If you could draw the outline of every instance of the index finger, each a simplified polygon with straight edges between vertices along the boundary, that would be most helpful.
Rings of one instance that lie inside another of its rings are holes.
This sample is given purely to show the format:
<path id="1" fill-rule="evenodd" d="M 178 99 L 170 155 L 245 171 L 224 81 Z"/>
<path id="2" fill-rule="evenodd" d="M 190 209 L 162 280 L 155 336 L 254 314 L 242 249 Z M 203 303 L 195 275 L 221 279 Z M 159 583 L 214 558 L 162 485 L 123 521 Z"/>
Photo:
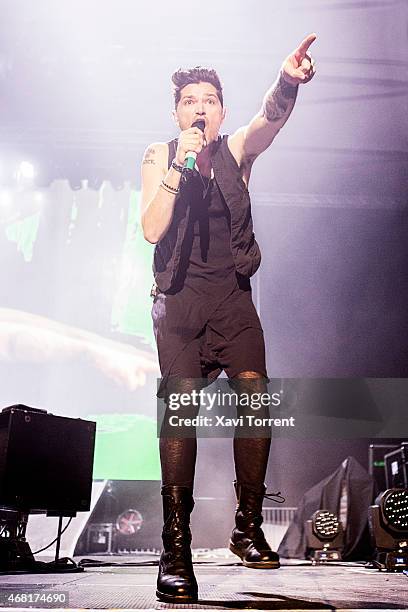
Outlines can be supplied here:
<path id="1" fill-rule="evenodd" d="M 313 42 L 316 40 L 317 36 L 316 34 L 312 33 L 305 38 L 298 47 L 295 52 L 295 54 L 304 57 L 307 51 Z"/>

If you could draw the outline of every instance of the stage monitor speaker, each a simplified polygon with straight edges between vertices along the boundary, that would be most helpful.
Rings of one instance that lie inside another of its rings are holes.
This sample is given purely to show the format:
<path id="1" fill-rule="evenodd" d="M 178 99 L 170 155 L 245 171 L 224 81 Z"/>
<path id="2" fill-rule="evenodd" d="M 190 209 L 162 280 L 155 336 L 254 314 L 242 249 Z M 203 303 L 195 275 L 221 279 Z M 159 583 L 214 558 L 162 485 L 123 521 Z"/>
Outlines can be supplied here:
<path id="1" fill-rule="evenodd" d="M 51 514 L 68 516 L 90 508 L 94 446 L 96 423 L 89 421 L 52 415 L 45 411 L 22 405 L 16 405 L 4 409 L 0 414 L 0 506 L 29 513 L 44 512 Z"/>
<path id="2" fill-rule="evenodd" d="M 79 555 L 119 553 L 124 554 L 139 550 L 160 550 L 162 546 L 161 536 L 162 528 L 162 497 L 160 493 L 161 481 L 126 481 L 112 480 L 107 482 L 104 490 L 100 497 L 88 521 L 87 526 L 78 541 L 74 552 L 75 556 Z"/>

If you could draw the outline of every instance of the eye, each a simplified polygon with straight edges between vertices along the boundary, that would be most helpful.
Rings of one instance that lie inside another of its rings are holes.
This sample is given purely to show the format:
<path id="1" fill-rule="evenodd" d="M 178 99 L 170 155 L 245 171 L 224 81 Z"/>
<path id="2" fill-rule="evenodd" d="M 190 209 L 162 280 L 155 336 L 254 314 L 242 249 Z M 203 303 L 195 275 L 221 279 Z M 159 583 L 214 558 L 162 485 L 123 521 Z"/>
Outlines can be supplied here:
<path id="1" fill-rule="evenodd" d="M 184 101 L 184 105 L 189 105 L 193 103 L 193 100 L 191 99 L 187 99 Z"/>
<path id="2" fill-rule="evenodd" d="M 209 98 L 211 99 L 208 99 L 209 104 L 215 105 L 213 104 L 215 104 L 215 100 L 213 98 Z"/>

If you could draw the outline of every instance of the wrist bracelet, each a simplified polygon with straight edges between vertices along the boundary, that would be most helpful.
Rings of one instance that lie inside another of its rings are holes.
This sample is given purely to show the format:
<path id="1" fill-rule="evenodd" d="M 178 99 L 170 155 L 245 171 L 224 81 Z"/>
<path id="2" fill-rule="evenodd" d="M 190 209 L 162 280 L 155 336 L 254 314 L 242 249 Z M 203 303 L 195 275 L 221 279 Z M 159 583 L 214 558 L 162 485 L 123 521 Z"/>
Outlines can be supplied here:
<path id="1" fill-rule="evenodd" d="M 177 172 L 182 173 L 183 171 L 183 166 L 180 165 L 176 163 L 176 162 L 174 158 L 171 164 L 171 167 L 177 171 Z"/>
<path id="2" fill-rule="evenodd" d="M 162 179 L 160 186 L 171 194 L 176 195 L 179 193 L 179 189 L 177 188 L 175 188 L 169 185 L 163 180 Z"/>

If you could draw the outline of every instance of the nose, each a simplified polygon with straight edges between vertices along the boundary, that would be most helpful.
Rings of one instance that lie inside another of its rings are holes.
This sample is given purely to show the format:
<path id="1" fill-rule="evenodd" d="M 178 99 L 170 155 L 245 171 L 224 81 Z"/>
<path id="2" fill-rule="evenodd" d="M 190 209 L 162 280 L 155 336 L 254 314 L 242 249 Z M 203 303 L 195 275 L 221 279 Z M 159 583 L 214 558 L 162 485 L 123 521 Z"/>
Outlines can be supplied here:
<path id="1" fill-rule="evenodd" d="M 203 101 L 198 101 L 196 109 L 196 113 L 199 115 L 203 115 L 205 114 L 205 110 Z"/>

